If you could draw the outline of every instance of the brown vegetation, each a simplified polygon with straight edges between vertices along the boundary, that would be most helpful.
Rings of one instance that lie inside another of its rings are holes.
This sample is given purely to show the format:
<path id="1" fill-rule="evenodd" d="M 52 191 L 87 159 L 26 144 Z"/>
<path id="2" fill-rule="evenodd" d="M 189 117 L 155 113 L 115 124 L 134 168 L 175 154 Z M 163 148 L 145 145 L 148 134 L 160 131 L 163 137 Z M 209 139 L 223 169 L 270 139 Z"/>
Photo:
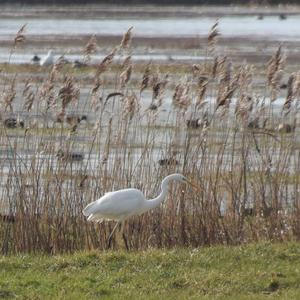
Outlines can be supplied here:
<path id="1" fill-rule="evenodd" d="M 144 68 L 144 74 L 140 79 L 139 90 L 131 86 L 130 77 L 135 68 L 130 61 L 131 45 L 131 28 L 125 35 L 120 45 L 114 48 L 94 70 L 93 85 L 87 98 L 80 100 L 82 88 L 76 78 L 66 73 L 64 67 L 57 64 L 44 71 L 49 73 L 44 81 L 33 84 L 29 80 L 19 94 L 17 78 L 8 79 L 3 88 L 1 115 L 14 115 L 17 95 L 23 101 L 26 118 L 22 121 L 24 126 L 7 127 L 4 122 L 0 132 L 1 149 L 0 246 L 2 254 L 41 251 L 52 253 L 71 252 L 80 249 L 105 248 L 107 238 L 114 224 L 109 223 L 95 224 L 87 222 L 81 212 L 84 206 L 109 191 L 130 186 L 140 188 L 150 198 L 158 193 L 161 178 L 173 172 L 180 172 L 198 182 L 202 189 L 196 193 L 188 187 L 174 185 L 166 201 L 161 207 L 128 221 L 125 226 L 129 249 L 142 249 L 152 247 L 195 246 L 217 244 L 235 244 L 260 240 L 285 240 L 298 239 L 300 235 L 299 169 L 300 163 L 297 117 L 299 102 L 299 74 L 293 74 L 288 83 L 288 94 L 280 116 L 274 113 L 272 104 L 276 99 L 280 85 L 279 74 L 283 67 L 283 56 L 281 46 L 270 61 L 266 76 L 267 96 L 272 100 L 269 105 L 265 97 L 257 95 L 253 87 L 253 71 L 250 65 L 231 66 L 230 59 L 218 53 L 216 38 L 219 34 L 216 23 L 210 36 L 209 50 L 214 56 L 214 61 L 206 61 L 191 69 L 191 74 L 175 84 L 172 80 L 172 74 L 161 74 L 149 64 Z M 77 118 L 74 126 L 60 122 L 49 122 L 49 115 L 55 120 L 67 120 L 69 111 L 73 111 L 79 104 L 79 100 L 84 102 L 80 113 L 92 112 L 97 116 L 93 124 Z M 163 113 L 162 104 L 167 100 L 166 91 L 174 86 L 173 101 L 169 117 L 162 126 L 158 117 Z M 105 85 L 105 77 L 113 62 L 121 66 L 116 69 L 114 90 Z M 83 51 L 88 63 L 90 54 L 97 50 L 94 36 Z M 159 157 L 168 158 L 176 152 L 175 163 L 158 164 Z M 293 131 L 277 130 L 280 123 L 294 124 Z M 150 93 L 150 108 L 143 109 L 142 103 Z M 115 53 L 123 55 L 124 61 L 114 62 Z M 191 126 L 191 120 L 197 120 L 197 126 Z M 15 47 L 24 41 L 18 38 Z M 36 114 L 43 117 L 35 120 Z M 16 117 L 13 124 L 19 124 Z"/>

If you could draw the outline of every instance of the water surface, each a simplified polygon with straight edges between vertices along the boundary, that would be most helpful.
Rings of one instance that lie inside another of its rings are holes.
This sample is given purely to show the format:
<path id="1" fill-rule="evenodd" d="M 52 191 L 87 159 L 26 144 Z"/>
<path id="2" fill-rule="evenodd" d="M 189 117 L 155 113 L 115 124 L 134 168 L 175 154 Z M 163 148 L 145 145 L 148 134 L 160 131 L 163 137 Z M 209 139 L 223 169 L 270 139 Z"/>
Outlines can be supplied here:
<path id="1" fill-rule="evenodd" d="M 63 19 L 49 18 L 45 19 L 35 18 L 13 18 L 0 19 L 0 37 L 3 39 L 13 37 L 23 24 L 27 24 L 27 34 L 32 35 L 95 35 L 121 35 L 132 26 L 135 26 L 133 31 L 135 36 L 150 37 L 161 37 L 168 36 L 172 37 L 201 36 L 206 36 L 217 19 L 212 17 L 186 18 L 157 18 L 153 19 L 141 18 L 127 18 L 117 19 L 109 17 L 105 18 L 88 20 L 84 19 Z M 280 20 L 278 16 L 270 16 L 266 17 L 262 20 L 258 20 L 256 16 L 228 16 L 219 19 L 219 27 L 221 34 L 225 37 L 236 37 L 240 36 L 266 38 L 270 40 L 300 40 L 300 17 L 296 16 L 291 16 L 284 20 Z"/>

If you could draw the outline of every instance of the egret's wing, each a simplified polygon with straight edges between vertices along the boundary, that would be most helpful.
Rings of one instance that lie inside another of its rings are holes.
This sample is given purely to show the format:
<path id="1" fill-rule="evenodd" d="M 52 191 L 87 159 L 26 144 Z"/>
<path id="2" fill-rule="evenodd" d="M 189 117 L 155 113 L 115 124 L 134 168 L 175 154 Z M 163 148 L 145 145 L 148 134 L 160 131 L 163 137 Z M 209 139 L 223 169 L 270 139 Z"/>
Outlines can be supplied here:
<path id="1" fill-rule="evenodd" d="M 140 209 L 143 204 L 145 200 L 143 194 L 139 190 L 133 189 L 118 190 L 120 191 L 111 192 L 106 194 L 98 200 L 91 203 L 82 211 L 85 216 L 90 216 L 89 220 L 104 219 L 112 219 L 116 220 L 125 218 L 133 214 L 139 213 Z"/>
<path id="2" fill-rule="evenodd" d="M 101 213 L 107 217 L 105 218 L 114 219 L 121 219 L 126 218 L 131 215 L 138 213 L 145 200 L 144 195 L 139 190 L 135 189 L 122 189 L 124 190 L 117 191 L 110 194 L 101 204 Z"/>

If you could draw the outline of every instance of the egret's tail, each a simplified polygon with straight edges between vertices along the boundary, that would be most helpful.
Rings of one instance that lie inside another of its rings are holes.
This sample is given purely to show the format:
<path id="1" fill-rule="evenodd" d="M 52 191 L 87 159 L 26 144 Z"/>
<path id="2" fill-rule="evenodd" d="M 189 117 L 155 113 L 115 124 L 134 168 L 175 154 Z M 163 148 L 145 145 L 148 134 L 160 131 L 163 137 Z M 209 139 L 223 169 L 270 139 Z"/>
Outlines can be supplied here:
<path id="1" fill-rule="evenodd" d="M 95 202 L 91 202 L 93 203 L 88 204 L 83 210 L 82 212 L 84 216 L 89 216 L 93 213 L 93 209 L 95 204 Z"/>
<path id="2" fill-rule="evenodd" d="M 91 214 L 91 216 L 90 214 L 87 220 L 90 221 L 100 223 L 104 222 L 103 221 L 102 217 L 98 215 Z"/>

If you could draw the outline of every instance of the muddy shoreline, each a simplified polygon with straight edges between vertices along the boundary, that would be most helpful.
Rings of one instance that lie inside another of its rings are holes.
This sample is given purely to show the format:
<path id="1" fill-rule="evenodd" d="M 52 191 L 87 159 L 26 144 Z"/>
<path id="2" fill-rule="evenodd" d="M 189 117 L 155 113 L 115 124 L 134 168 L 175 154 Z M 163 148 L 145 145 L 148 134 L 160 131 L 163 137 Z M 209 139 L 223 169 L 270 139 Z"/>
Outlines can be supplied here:
<path id="1" fill-rule="evenodd" d="M 205 5 L 192 5 L 188 6 L 184 5 L 163 6 L 147 5 L 125 5 L 127 6 L 117 5 L 90 4 L 84 5 L 63 5 L 59 6 L 55 5 L 49 5 L 45 6 L 37 5 L 2 5 L 0 7 L 0 16 L 1 18 L 17 16 L 32 18 L 32 17 L 39 18 L 51 17 L 62 18 L 60 17 L 69 18 L 79 17 L 85 19 L 114 17 L 116 18 L 139 17 L 163 18 L 174 17 L 213 17 L 236 16 L 249 16 L 262 14 L 266 16 L 275 16 L 282 13 L 292 16 L 300 14 L 300 5 L 294 5 L 263 6 L 249 5 L 242 6 L 234 5 L 223 6 Z"/>

